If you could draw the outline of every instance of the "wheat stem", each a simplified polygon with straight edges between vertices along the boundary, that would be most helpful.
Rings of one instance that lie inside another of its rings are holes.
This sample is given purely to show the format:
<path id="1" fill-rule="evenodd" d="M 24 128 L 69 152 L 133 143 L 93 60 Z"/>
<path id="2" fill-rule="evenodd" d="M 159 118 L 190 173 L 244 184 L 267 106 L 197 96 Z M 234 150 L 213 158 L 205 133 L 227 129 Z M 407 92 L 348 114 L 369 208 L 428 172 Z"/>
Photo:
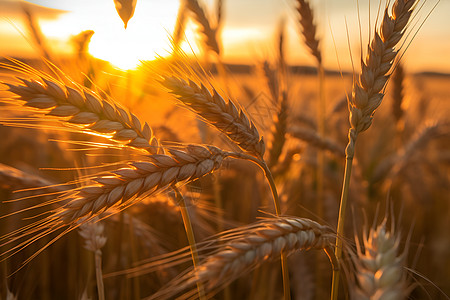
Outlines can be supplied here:
<path id="1" fill-rule="evenodd" d="M 195 238 L 189 213 L 187 209 L 185 199 L 180 192 L 178 188 L 174 187 L 174 191 L 178 202 L 180 205 L 180 211 L 182 216 L 183 222 L 188 240 L 190 248 L 194 269 L 197 269 L 199 264 L 198 252 L 197 250 Z M 204 289 L 201 282 L 197 282 L 197 287 L 199 298 L 201 300 L 206 299 Z"/>
<path id="2" fill-rule="evenodd" d="M 105 300 L 104 286 L 102 270 L 102 251 L 99 249 L 95 251 L 95 268 L 97 285 L 98 295 L 98 299 L 101 300 Z"/>
<path id="3" fill-rule="evenodd" d="M 357 135 L 353 129 L 350 129 L 349 134 L 349 142 L 347 146 L 346 153 L 346 160 L 343 185 L 340 204 L 338 223 L 337 232 L 335 254 L 338 263 L 339 265 L 342 254 L 342 239 L 344 232 L 344 222 L 345 220 L 347 203 L 349 191 L 349 187 L 351 176 L 352 165 L 355 145 Z M 338 295 L 339 275 L 339 267 L 333 269 L 331 299 L 336 300 Z"/>
<path id="4" fill-rule="evenodd" d="M 274 179 L 270 170 L 265 161 L 261 160 L 249 155 L 241 153 L 233 153 L 229 156 L 249 160 L 257 164 L 264 172 L 266 178 L 269 184 L 271 192 L 273 197 L 276 214 L 277 218 L 281 213 L 281 208 L 279 198 Z M 289 272 L 287 262 L 287 257 L 284 251 L 281 254 L 281 260 L 283 281 L 284 299 L 289 300 L 291 299 L 290 292 L 290 287 Z"/>

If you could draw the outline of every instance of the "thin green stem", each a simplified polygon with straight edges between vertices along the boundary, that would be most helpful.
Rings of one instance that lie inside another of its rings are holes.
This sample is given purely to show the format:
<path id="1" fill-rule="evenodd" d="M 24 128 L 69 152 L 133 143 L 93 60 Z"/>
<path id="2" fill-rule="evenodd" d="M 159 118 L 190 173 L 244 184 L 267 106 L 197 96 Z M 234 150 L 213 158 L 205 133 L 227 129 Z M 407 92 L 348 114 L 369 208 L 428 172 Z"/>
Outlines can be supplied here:
<path id="1" fill-rule="evenodd" d="M 185 200 L 178 188 L 174 187 L 173 189 L 176 195 L 176 197 L 180 205 L 180 209 L 182 216 L 183 222 L 188 240 L 190 247 L 194 268 L 195 270 L 199 264 L 198 254 L 194 234 L 190 217 L 187 209 Z M 197 287 L 199 298 L 201 300 L 205 300 L 206 298 L 204 289 L 201 283 L 197 282 Z"/>
<path id="2" fill-rule="evenodd" d="M 351 176 L 354 148 L 355 148 L 356 136 L 352 136 L 350 131 L 349 138 L 349 143 L 346 150 L 346 160 L 344 178 L 338 219 L 337 232 L 335 254 L 338 263 L 340 263 L 342 255 L 342 249 L 343 243 L 342 243 L 344 232 L 344 227 L 346 212 L 347 202 L 349 191 L 349 187 Z M 336 300 L 338 296 L 339 278 L 339 268 L 334 268 L 333 273 L 332 282 L 332 286 L 331 299 Z"/>

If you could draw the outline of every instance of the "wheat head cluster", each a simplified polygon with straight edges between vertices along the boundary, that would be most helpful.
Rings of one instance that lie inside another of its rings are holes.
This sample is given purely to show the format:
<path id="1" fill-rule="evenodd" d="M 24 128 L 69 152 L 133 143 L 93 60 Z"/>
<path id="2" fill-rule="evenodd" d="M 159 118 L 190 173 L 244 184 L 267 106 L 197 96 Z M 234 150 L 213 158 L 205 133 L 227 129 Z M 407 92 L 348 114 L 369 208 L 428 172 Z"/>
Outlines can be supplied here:
<path id="1" fill-rule="evenodd" d="M 286 32 L 290 23 L 283 21 L 274 30 L 273 52 L 250 67 L 225 64 L 223 57 L 225 40 L 220 39 L 226 20 L 226 1 L 220 0 L 209 6 L 199 0 L 181 0 L 172 40 L 172 55 L 141 63 L 136 70 L 120 71 L 86 53 L 93 31 L 84 31 L 73 39 L 74 55 L 62 58 L 51 50 L 31 10 L 23 6 L 29 36 L 42 60 L 4 58 L 0 64 L 0 200 L 0 252 L 2 271 L 1 299 L 412 299 L 449 299 L 450 289 L 449 137 L 448 100 L 433 99 L 437 79 L 408 73 L 408 62 L 403 56 L 430 13 L 424 0 L 387 0 L 379 3 L 375 22 L 369 22 L 368 37 L 360 38 L 360 57 L 351 72 L 332 72 L 327 66 L 322 36 L 327 22 L 318 17 L 315 1 L 297 0 L 289 3 L 298 35 L 298 50 L 309 54 L 310 75 L 290 63 Z M 126 29 L 137 8 L 135 0 L 113 0 Z M 196 25 L 198 41 L 184 41 L 190 22 Z M 197 42 L 202 52 L 192 55 L 181 46 Z"/>

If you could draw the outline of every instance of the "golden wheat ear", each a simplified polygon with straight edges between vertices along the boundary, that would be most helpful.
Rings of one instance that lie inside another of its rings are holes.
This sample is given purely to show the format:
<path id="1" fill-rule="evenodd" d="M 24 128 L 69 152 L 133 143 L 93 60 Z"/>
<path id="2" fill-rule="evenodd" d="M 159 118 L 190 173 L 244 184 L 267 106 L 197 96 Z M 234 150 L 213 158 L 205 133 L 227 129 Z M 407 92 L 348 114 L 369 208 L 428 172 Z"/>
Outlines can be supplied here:
<path id="1" fill-rule="evenodd" d="M 18 65 L 10 64 L 1 64 L 1 66 L 14 71 L 22 73 L 32 79 L 26 79 L 21 76 L 17 77 L 18 83 L 0 81 L 0 84 L 7 86 L 8 91 L 14 95 L 1 101 L 5 103 L 15 105 L 22 105 L 23 109 L 29 112 L 43 116 L 40 120 L 60 121 L 59 128 L 69 128 L 74 131 L 99 135 L 107 138 L 116 143 L 137 149 L 144 150 L 151 154 L 161 153 L 159 142 L 154 136 L 150 126 L 146 123 L 141 123 L 137 116 L 126 111 L 122 106 L 112 99 L 102 96 L 94 91 L 74 83 L 70 85 L 23 64 Z M 28 123 L 12 120 L 12 124 L 19 126 L 28 126 Z"/>
<path id="2" fill-rule="evenodd" d="M 189 299 L 197 293 L 194 288 L 197 283 L 201 282 L 208 297 L 211 297 L 224 287 L 240 276 L 253 270 L 265 262 L 278 259 L 282 253 L 290 254 L 296 251 L 316 249 L 331 252 L 329 249 L 334 241 L 335 235 L 331 228 L 317 223 L 309 219 L 292 217 L 278 217 L 267 219 L 245 226 L 233 229 L 217 236 L 216 240 L 210 241 L 218 246 L 213 247 L 210 243 L 204 247 L 212 253 L 205 257 L 196 270 L 187 273 L 183 276 L 175 280 L 167 287 L 147 299 L 173 299 L 176 295 L 183 299 Z"/>

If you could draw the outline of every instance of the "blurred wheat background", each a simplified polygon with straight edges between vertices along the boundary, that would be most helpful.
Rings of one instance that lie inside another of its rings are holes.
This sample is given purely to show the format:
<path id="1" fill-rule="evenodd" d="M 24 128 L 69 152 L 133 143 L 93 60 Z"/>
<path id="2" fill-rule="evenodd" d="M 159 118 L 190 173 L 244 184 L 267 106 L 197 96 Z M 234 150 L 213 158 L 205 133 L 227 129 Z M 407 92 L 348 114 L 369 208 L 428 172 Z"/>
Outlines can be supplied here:
<path id="1" fill-rule="evenodd" d="M 0 171 L 1 299 L 278 299 L 449 299 L 450 291 L 450 116 L 450 25 L 446 17 L 450 3 L 412 0 L 372 1 L 209 1 L 191 0 L 169 1 L 121 0 L 89 1 L 26 1 L 0 0 Z"/>

